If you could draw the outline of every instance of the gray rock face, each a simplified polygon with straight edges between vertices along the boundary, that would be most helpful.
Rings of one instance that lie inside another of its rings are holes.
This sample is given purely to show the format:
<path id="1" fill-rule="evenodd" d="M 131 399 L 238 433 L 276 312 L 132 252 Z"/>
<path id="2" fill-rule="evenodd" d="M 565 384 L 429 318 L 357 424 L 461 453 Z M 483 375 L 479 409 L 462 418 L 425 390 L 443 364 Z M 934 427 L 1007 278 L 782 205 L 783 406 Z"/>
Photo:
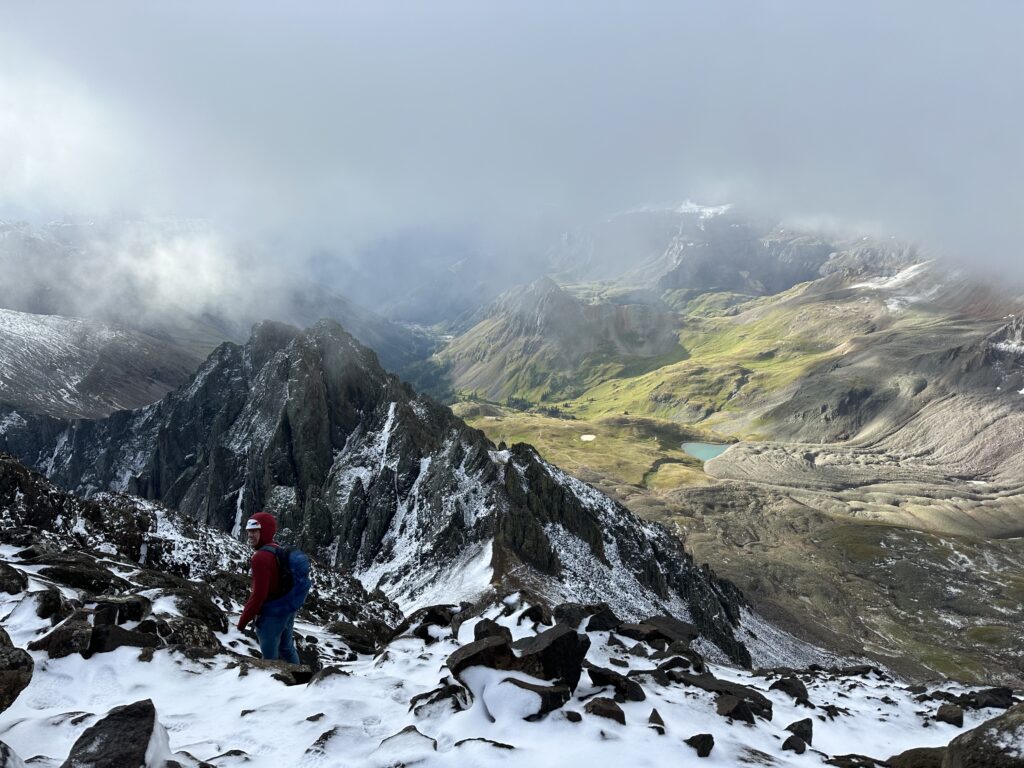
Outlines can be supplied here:
<path id="1" fill-rule="evenodd" d="M 179 509 L 198 521 L 229 532 L 261 508 L 279 516 L 282 540 L 299 545 L 333 565 L 350 569 L 370 587 L 377 585 L 411 607 L 428 603 L 422 597 L 456 571 L 480 573 L 469 594 L 445 594 L 445 600 L 477 598 L 493 584 L 537 594 L 549 603 L 609 600 L 612 610 L 627 621 L 662 613 L 686 620 L 734 661 L 749 665 L 749 652 L 734 634 L 745 602 L 735 587 L 694 564 L 675 537 L 659 526 L 641 522 L 618 504 L 541 460 L 530 446 L 520 444 L 502 452 L 443 407 L 416 393 L 380 367 L 375 356 L 334 323 L 325 321 L 304 332 L 278 323 L 260 323 L 245 346 L 225 343 L 209 357 L 192 381 L 150 407 L 94 421 L 39 421 L 5 431 L 0 444 L 46 472 L 54 481 L 81 494 L 123 490 Z"/>

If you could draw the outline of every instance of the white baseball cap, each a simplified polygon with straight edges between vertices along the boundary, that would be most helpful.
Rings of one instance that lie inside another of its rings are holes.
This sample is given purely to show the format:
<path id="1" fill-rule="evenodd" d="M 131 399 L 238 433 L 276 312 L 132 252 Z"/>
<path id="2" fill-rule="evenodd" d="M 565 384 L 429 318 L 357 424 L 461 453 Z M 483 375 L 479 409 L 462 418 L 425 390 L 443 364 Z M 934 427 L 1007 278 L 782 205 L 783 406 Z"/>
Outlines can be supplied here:
<path id="1" fill-rule="evenodd" d="M 246 524 L 246 530 L 261 530 L 261 525 L 259 521 L 255 519 L 249 519 Z"/>

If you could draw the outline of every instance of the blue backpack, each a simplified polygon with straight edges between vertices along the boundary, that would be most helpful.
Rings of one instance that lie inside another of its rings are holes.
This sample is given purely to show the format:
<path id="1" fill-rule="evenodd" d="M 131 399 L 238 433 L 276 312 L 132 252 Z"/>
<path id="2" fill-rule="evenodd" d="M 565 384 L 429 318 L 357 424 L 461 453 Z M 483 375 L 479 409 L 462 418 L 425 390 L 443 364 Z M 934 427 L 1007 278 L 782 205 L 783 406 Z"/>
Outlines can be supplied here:
<path id="1" fill-rule="evenodd" d="M 265 601 L 260 611 L 263 616 L 274 617 L 282 616 L 299 611 L 311 588 L 309 559 L 301 550 L 270 545 L 261 546 L 261 551 L 269 551 L 274 554 L 277 562 L 280 584 L 283 594 L 272 600 Z"/>

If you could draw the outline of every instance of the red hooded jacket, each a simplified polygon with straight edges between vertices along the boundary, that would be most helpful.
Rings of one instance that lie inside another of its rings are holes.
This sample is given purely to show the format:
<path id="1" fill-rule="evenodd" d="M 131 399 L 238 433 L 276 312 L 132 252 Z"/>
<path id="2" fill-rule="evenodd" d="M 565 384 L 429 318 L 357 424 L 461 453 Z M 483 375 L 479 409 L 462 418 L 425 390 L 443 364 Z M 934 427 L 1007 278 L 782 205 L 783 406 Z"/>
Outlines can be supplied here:
<path id="1" fill-rule="evenodd" d="M 238 623 L 238 628 L 243 631 L 245 626 L 258 615 L 265 601 L 280 596 L 280 583 L 276 555 L 269 551 L 256 551 L 251 559 L 252 579 L 251 595 L 245 605 Z M 273 539 L 277 529 L 276 519 L 270 513 L 258 512 L 251 517 L 261 524 L 257 548 L 276 543 Z"/>

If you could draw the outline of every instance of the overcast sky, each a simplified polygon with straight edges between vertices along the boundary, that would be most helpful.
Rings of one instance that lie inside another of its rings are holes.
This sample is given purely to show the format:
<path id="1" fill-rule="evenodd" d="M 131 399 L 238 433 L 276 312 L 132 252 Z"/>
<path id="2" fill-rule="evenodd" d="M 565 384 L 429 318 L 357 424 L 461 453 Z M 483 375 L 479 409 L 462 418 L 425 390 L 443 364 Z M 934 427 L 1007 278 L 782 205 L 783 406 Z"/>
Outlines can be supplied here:
<path id="1" fill-rule="evenodd" d="M 0 6 L 0 216 L 48 216 L 52 212 L 196 216 L 304 248 L 342 248 L 411 228 L 473 229 L 499 238 L 542 221 L 574 221 L 644 204 L 684 201 L 733 202 L 780 216 L 848 222 L 915 238 L 993 267 L 1019 264 L 1024 240 L 1024 55 L 1024 3 L 1016 2 L 665 2 L 323 2 L 34 2 Z"/>

